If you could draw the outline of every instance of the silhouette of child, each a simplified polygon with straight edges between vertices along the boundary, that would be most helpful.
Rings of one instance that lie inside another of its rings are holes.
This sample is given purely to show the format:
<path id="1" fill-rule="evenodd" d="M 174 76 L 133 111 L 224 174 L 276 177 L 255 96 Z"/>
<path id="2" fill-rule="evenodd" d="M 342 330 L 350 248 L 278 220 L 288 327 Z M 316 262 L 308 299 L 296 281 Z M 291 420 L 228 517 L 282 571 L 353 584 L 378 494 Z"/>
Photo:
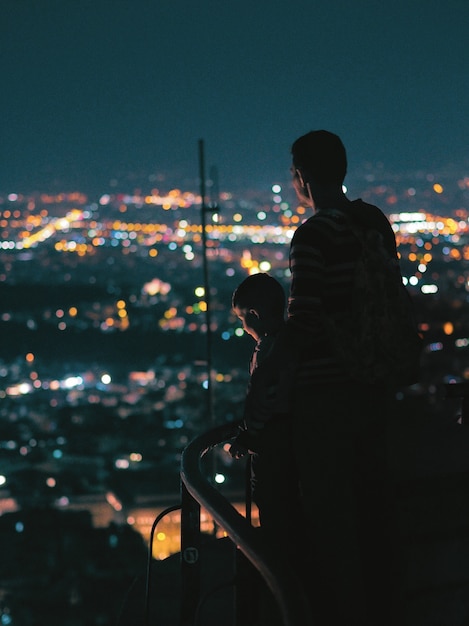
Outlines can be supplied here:
<path id="1" fill-rule="evenodd" d="M 251 481 L 252 497 L 259 510 L 260 525 L 265 529 L 272 528 L 272 535 L 281 530 L 282 524 L 282 511 L 291 515 L 291 506 L 297 507 L 299 498 L 297 474 L 294 465 L 289 433 L 288 404 L 289 386 L 287 379 L 271 390 L 276 402 L 275 413 L 265 415 L 263 419 L 247 422 L 243 420 L 240 424 L 240 432 L 231 445 L 229 452 L 233 458 L 240 459 L 248 453 L 251 453 Z M 285 323 L 285 293 L 282 286 L 277 280 L 267 273 L 258 273 L 247 277 L 235 290 L 232 297 L 232 308 L 234 312 L 243 323 L 243 329 L 255 340 L 256 344 L 249 363 L 249 371 L 251 378 L 258 366 L 268 358 L 276 335 Z"/>
<path id="2" fill-rule="evenodd" d="M 243 419 L 239 426 L 239 434 L 234 440 L 229 450 L 232 457 L 239 459 L 250 453 L 251 495 L 259 511 L 260 539 L 287 567 L 292 566 L 300 574 L 304 569 L 300 541 L 301 533 L 289 533 L 293 523 L 302 525 L 302 509 L 299 490 L 299 484 L 290 437 L 290 421 L 288 412 L 290 380 L 290 375 L 279 379 L 278 383 L 266 392 L 272 397 L 273 410 L 262 412 L 256 411 L 256 420 Z M 279 282 L 267 273 L 259 273 L 247 277 L 234 292 L 232 298 L 232 310 L 242 322 L 243 328 L 256 342 L 249 364 L 250 379 L 249 390 L 252 378 L 261 363 L 265 366 L 270 356 L 276 335 L 284 327 L 286 298 L 283 288 Z M 261 583 L 258 608 L 260 623 L 277 626 L 283 623 L 271 596 Z M 264 399 L 251 395 L 251 401 L 261 404 Z M 250 584 L 256 586 L 255 577 Z"/>

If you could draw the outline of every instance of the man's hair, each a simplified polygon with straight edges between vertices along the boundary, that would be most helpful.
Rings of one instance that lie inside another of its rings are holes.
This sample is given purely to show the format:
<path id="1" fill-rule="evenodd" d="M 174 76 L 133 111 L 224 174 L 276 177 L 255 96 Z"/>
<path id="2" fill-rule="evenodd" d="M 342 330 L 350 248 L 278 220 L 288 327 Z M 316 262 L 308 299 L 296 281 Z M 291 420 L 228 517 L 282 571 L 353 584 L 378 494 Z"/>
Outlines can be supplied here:
<path id="1" fill-rule="evenodd" d="M 284 316 L 286 298 L 284 290 L 282 286 L 277 280 L 267 273 L 258 273 L 249 276 L 243 280 L 235 290 L 232 297 L 232 307 L 254 309 L 261 313 L 268 310 L 270 315 L 280 316 Z"/>
<path id="2" fill-rule="evenodd" d="M 347 171 L 347 160 L 345 147 L 338 136 L 326 130 L 317 130 L 308 132 L 297 139 L 293 144 L 291 150 L 294 167 L 300 170 L 306 182 L 311 180 L 323 185 L 342 184 Z"/>

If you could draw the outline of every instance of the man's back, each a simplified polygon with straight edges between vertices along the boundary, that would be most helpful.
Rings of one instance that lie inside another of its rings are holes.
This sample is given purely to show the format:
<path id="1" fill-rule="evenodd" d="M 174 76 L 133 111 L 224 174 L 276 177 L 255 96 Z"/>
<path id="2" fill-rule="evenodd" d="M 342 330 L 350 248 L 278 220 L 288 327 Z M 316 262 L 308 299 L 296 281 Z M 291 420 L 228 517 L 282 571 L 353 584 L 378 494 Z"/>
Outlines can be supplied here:
<path id="1" fill-rule="evenodd" d="M 360 245 L 343 214 L 326 209 L 319 211 L 303 223 L 295 232 L 290 246 L 290 266 L 292 278 L 288 308 L 288 324 L 304 346 L 301 357 L 301 367 L 298 372 L 296 384 L 300 386 L 306 386 L 312 383 L 336 382 L 345 381 L 349 378 L 335 352 L 330 321 L 337 315 L 342 315 L 348 308 L 353 292 L 355 266 L 360 254 Z"/>

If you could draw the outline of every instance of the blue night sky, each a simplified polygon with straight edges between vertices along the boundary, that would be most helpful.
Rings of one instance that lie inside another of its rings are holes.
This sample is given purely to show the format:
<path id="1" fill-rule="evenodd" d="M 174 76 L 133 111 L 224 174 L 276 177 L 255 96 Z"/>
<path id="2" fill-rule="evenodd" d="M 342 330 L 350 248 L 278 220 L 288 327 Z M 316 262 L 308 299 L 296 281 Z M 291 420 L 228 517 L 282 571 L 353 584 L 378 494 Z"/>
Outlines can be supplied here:
<path id="1" fill-rule="evenodd" d="M 326 128 L 340 134 L 347 148 L 350 166 L 380 162 L 395 172 L 467 164 L 469 140 L 469 45 L 469 4 L 468 0 L 231 0 L 2 0 L 0 4 L 0 62 L 2 86 L 0 100 L 1 148 L 0 192 L 46 190 L 53 184 L 83 190 L 107 188 L 110 180 L 129 172 L 167 172 L 183 186 L 198 176 L 197 140 L 205 139 L 206 163 L 216 165 L 222 188 L 262 188 L 288 177 L 291 143 L 296 137 L 314 128 Z"/>

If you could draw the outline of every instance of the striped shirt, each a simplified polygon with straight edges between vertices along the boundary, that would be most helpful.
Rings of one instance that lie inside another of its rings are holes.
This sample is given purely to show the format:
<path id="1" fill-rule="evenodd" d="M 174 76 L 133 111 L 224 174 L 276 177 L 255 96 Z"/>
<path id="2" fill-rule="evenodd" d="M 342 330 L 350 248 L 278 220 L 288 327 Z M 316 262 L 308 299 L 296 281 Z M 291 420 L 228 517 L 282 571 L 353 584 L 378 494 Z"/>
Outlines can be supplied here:
<path id="1" fill-rule="evenodd" d="M 300 364 L 296 376 L 296 386 L 303 387 L 313 384 L 344 382 L 351 380 L 343 368 L 333 346 L 331 335 L 333 326 L 332 321 L 338 322 L 347 312 L 351 301 L 354 282 L 355 265 L 360 254 L 360 243 L 350 228 L 344 216 L 339 212 L 322 209 L 299 226 L 292 239 L 290 250 L 291 287 L 288 302 L 288 317 L 287 324 L 290 335 L 300 347 Z M 397 256 L 394 233 L 388 220 L 379 208 L 365 203 L 360 200 L 354 200 L 344 210 L 365 227 L 373 227 L 383 233 L 385 244 L 393 254 Z"/>

